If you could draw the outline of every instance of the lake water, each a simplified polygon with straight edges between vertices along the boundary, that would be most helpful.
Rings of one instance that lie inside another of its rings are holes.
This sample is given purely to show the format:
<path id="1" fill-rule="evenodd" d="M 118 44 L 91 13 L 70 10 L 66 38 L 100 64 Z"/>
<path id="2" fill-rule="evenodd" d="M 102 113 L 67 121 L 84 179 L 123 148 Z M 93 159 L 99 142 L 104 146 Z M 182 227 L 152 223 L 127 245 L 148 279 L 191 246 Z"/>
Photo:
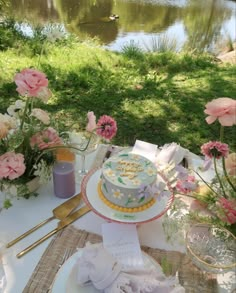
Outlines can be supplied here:
<path id="1" fill-rule="evenodd" d="M 68 32 L 74 33 L 83 39 L 87 36 L 99 38 L 103 45 L 111 50 L 120 51 L 125 46 L 132 42 L 145 49 L 151 49 L 155 43 L 164 38 L 171 40 L 176 40 L 178 50 L 186 45 L 191 48 L 196 48 L 210 50 L 221 40 L 230 37 L 234 42 L 236 34 L 235 30 L 236 24 L 236 2 L 225 0 L 78 0 L 7 0 L 2 9 L 4 15 L 12 16 L 18 21 L 29 23 L 33 26 L 39 25 L 44 25 L 51 22 L 63 25 L 64 29 Z M 26 25 L 23 30 L 30 35 L 31 30 L 30 27 Z M 120 16 L 116 20 L 112 20 L 108 17 L 114 14 Z"/>

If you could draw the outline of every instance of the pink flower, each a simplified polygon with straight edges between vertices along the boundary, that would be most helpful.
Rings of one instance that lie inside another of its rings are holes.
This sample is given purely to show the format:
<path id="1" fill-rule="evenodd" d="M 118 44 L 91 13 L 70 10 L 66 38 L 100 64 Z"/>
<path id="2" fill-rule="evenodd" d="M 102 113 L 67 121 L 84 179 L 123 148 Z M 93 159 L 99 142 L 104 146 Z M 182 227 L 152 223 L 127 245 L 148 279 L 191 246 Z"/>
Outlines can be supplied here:
<path id="1" fill-rule="evenodd" d="M 196 190 L 196 189 L 198 186 L 196 179 L 194 176 L 189 175 L 185 180 L 178 180 L 176 186 L 175 186 L 177 190 L 178 191 L 184 194 L 186 194 L 192 191 Z"/>
<path id="2" fill-rule="evenodd" d="M 223 197 L 219 199 L 218 204 L 222 209 L 223 213 L 223 215 L 219 215 L 222 219 L 224 221 L 230 224 L 232 224 L 236 223 L 236 200 L 227 200 L 227 199 Z"/>
<path id="3" fill-rule="evenodd" d="M 232 98 L 223 97 L 221 98 L 215 99 L 205 105 L 206 109 L 205 108 L 204 113 L 209 115 L 206 119 L 206 120 L 208 124 L 212 124 L 216 119 L 219 119 L 220 124 L 223 126 L 231 126 L 235 124 L 236 124 L 236 100 L 230 99 Z"/>
<path id="4" fill-rule="evenodd" d="M 104 115 L 100 117 L 97 124 L 97 128 L 96 133 L 104 138 L 109 140 L 113 138 L 116 134 L 117 130 L 117 124 L 115 120 L 111 117 L 106 115 Z"/>
<path id="5" fill-rule="evenodd" d="M 13 152 L 8 152 L 1 156 L 0 157 L 0 179 L 7 178 L 11 180 L 15 179 L 19 177 L 23 174 L 24 174 L 26 168 L 24 162 L 24 155 L 19 153 L 17 154 Z"/>
<path id="6" fill-rule="evenodd" d="M 201 150 L 202 154 L 206 156 L 207 157 L 211 158 L 216 157 L 214 158 L 218 159 L 222 157 L 226 157 L 227 156 L 229 152 L 229 148 L 227 144 L 219 142 L 220 141 L 211 141 L 207 143 L 206 143 L 201 146 Z"/>
<path id="7" fill-rule="evenodd" d="M 16 74 L 14 78 L 17 88 L 16 90 L 22 95 L 25 95 L 29 97 L 38 97 L 44 100 L 46 96 L 47 97 L 50 96 L 50 92 L 47 87 L 48 85 L 48 79 L 47 79 L 45 74 L 41 72 L 34 69 L 23 69 L 21 72 Z"/>
<path id="8" fill-rule="evenodd" d="M 50 123 L 50 118 L 47 112 L 44 111 L 38 108 L 34 108 L 31 113 L 32 114 L 30 115 L 35 117 L 42 122 L 47 125 Z"/>
<path id="9" fill-rule="evenodd" d="M 233 153 L 229 154 L 225 160 L 225 166 L 227 171 L 229 175 L 236 176 L 236 153 Z"/>
<path id="10" fill-rule="evenodd" d="M 88 123 L 86 127 L 86 130 L 90 132 L 92 132 L 95 128 L 96 130 L 97 125 L 96 124 L 96 115 L 95 117 L 94 112 L 90 111 L 92 112 L 89 112 L 87 113 Z"/>
<path id="11" fill-rule="evenodd" d="M 51 127 L 48 127 L 48 128 L 41 132 L 37 133 L 31 137 L 30 142 L 31 147 L 33 148 L 37 147 L 40 150 L 55 146 L 62 144 L 62 140 L 61 139 L 58 135 L 56 131 L 56 130 Z"/>

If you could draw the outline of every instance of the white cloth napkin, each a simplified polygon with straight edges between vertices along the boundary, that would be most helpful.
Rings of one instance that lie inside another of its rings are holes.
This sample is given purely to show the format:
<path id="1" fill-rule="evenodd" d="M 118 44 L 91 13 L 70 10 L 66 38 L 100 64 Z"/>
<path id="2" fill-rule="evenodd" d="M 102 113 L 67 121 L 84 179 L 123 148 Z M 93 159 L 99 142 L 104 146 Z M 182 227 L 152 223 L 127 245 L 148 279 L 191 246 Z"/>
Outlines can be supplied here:
<path id="1" fill-rule="evenodd" d="M 189 151 L 176 143 L 173 143 L 169 144 L 165 144 L 162 148 L 161 146 L 160 151 L 157 155 L 156 162 L 162 165 L 168 165 L 172 164 L 177 165 L 181 163 L 184 158 L 187 158 L 185 159 L 189 160 Z"/>
<path id="2" fill-rule="evenodd" d="M 157 150 L 157 145 L 156 145 L 146 142 L 140 140 L 136 140 L 136 141 L 133 147 L 132 152 L 133 153 L 138 154 L 142 156 L 147 158 L 148 159 L 153 162 L 155 161 L 155 158 Z"/>
<path id="3" fill-rule="evenodd" d="M 167 278 L 163 273 L 161 269 L 159 270 L 151 268 L 132 269 L 126 270 L 123 269 L 121 264 L 104 248 L 102 244 L 93 244 L 87 243 L 80 258 L 78 260 L 78 271 L 77 276 L 78 284 L 84 286 L 92 283 L 95 288 L 104 293 L 158 293 L 182 293 L 186 290 L 181 286 L 179 284 L 175 277 Z"/>

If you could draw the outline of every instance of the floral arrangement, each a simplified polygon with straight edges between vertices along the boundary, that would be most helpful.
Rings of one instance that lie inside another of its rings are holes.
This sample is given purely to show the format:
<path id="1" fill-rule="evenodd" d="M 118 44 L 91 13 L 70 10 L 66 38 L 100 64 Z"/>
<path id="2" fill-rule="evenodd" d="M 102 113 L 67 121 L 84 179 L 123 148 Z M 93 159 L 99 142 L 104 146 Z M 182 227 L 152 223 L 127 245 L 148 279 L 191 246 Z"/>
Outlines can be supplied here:
<path id="1" fill-rule="evenodd" d="M 57 131 L 55 126 L 48 113 L 39 107 L 41 103 L 47 103 L 51 95 L 51 91 L 48 88 L 48 80 L 45 74 L 35 69 L 24 69 L 15 75 L 14 80 L 17 86 L 16 90 L 20 95 L 20 99 L 8 107 L 6 114 L 0 114 L 0 190 L 4 191 L 6 197 L 4 201 L 4 207 L 8 208 L 11 204 L 10 197 L 15 196 L 23 197 L 27 198 L 32 195 L 38 195 L 30 189 L 27 182 L 35 178 L 39 179 L 40 183 L 47 182 L 51 177 L 51 169 L 55 159 L 55 149 L 62 148 L 68 148 L 77 149 L 77 147 L 69 142 L 65 143 L 61 134 Z M 115 121 L 112 117 L 105 115 L 101 116 L 96 124 L 96 118 L 93 112 L 87 112 L 88 122 L 86 129 L 92 133 L 94 132 L 104 139 L 109 140 L 114 137 L 117 131 L 117 125 Z"/>
<path id="2" fill-rule="evenodd" d="M 26 197 L 30 197 L 30 192 L 27 187 L 27 182 L 36 176 L 40 176 L 41 181 L 47 180 L 50 174 L 51 169 L 49 167 L 53 162 L 53 154 L 50 152 L 45 152 L 46 149 L 62 143 L 58 133 L 50 124 L 50 118 L 48 113 L 36 106 L 41 103 L 46 103 L 52 94 L 48 88 L 48 80 L 43 72 L 32 69 L 25 69 L 15 75 L 14 80 L 17 86 L 16 90 L 20 95 L 20 99 L 13 104 L 9 106 L 6 114 L 0 114 L 0 189 L 11 195 L 17 195 Z M 5 200 L 5 207 L 10 206 L 10 200 Z"/>
<path id="3" fill-rule="evenodd" d="M 224 143 L 223 140 L 224 127 L 228 127 L 236 125 L 236 101 L 230 98 L 224 97 L 222 98 L 215 99 L 205 105 L 205 114 L 207 114 L 206 121 L 209 125 L 218 120 L 220 124 L 220 141 L 209 141 L 201 146 L 201 152 L 205 158 L 203 166 L 200 166 L 198 170 L 192 170 L 190 175 L 188 170 L 181 166 L 177 166 L 178 178 L 175 188 L 177 193 L 183 194 L 194 198 L 194 200 L 190 208 L 189 218 L 194 221 L 201 222 L 207 222 L 227 228 L 236 234 L 235 224 L 236 226 L 236 153 L 231 153 L 228 144 Z M 202 174 L 210 168 L 213 168 L 215 174 L 211 181 L 209 182 L 203 178 Z"/>

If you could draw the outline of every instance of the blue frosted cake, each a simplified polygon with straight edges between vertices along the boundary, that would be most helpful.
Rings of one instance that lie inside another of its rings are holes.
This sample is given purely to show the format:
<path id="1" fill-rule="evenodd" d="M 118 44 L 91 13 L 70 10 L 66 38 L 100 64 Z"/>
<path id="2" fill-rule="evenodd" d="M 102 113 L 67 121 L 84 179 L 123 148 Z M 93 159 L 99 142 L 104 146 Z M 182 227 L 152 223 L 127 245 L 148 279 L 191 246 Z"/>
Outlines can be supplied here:
<path id="1" fill-rule="evenodd" d="M 155 166 L 151 161 L 146 158 L 136 154 L 122 152 L 110 158 L 103 164 L 102 168 L 101 181 L 99 187 L 100 191 L 99 194 L 101 195 L 104 202 L 113 208 L 127 212 L 132 211 L 140 211 L 149 207 L 155 202 L 153 191 L 153 187 L 156 183 L 157 175 L 157 171 Z"/>

